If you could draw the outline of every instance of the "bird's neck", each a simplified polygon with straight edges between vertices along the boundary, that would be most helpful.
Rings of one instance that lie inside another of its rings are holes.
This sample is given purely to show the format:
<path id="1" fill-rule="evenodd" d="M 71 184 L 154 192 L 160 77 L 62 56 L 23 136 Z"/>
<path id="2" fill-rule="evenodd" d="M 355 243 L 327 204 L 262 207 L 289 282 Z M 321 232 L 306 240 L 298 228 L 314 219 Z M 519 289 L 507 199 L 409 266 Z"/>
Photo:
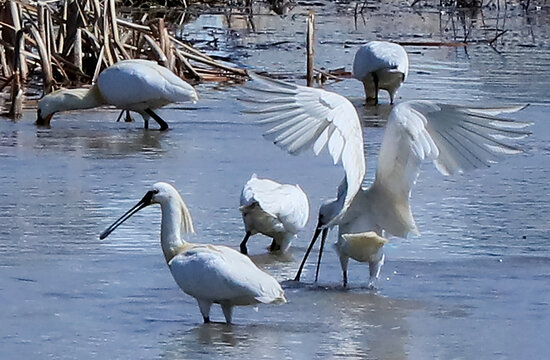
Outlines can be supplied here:
<path id="1" fill-rule="evenodd" d="M 345 213 L 345 203 L 347 198 L 348 190 L 347 181 L 345 177 L 338 188 L 337 198 L 330 202 L 323 204 L 324 209 L 323 212 L 325 215 L 325 223 L 329 226 L 327 227 L 332 227 L 339 223 Z"/>
<path id="2" fill-rule="evenodd" d="M 59 111 L 63 111 L 94 108 L 106 104 L 97 85 L 93 85 L 91 88 L 87 88 L 71 89 L 62 90 L 65 100 L 63 104 L 64 109 L 60 109 Z"/>
<path id="3" fill-rule="evenodd" d="M 165 259 L 167 263 L 175 256 L 182 251 L 187 243 L 185 241 L 182 237 L 182 217 L 183 215 L 181 206 L 175 202 L 171 202 L 166 204 L 162 204 L 161 239 L 161 245 Z"/>

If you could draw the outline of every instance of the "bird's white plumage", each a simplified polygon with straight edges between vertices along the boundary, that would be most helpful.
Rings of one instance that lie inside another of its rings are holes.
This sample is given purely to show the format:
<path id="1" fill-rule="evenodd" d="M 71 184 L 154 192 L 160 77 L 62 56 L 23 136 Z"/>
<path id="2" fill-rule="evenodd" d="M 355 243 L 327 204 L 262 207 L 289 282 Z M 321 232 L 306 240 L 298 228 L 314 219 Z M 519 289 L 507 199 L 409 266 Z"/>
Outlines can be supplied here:
<path id="1" fill-rule="evenodd" d="M 167 263 L 176 282 L 185 293 L 195 298 L 199 304 L 200 309 L 205 321 L 209 321 L 210 306 L 214 303 L 219 303 L 222 307 L 227 323 L 231 322 L 233 305 L 254 305 L 260 303 L 286 303 L 284 292 L 278 282 L 272 277 L 258 268 L 248 257 L 228 247 L 205 244 L 195 244 L 187 242 L 182 238 L 182 234 L 193 233 L 193 227 L 190 212 L 177 190 L 169 184 L 161 182 L 155 184 L 138 204 L 109 227 L 99 238 L 104 238 L 139 209 L 151 204 L 160 204 L 162 216 L 161 227 L 161 246 Z"/>
<path id="2" fill-rule="evenodd" d="M 147 108 L 155 109 L 176 102 L 197 101 L 197 94 L 193 87 L 166 68 L 152 61 L 138 59 L 121 61 L 109 67 L 100 73 L 97 83 L 103 97 L 108 104 L 124 109 L 135 111 L 141 111 Z"/>
<path id="3" fill-rule="evenodd" d="M 298 185 L 282 184 L 269 179 L 258 178 L 254 173 L 242 189 L 240 200 L 240 210 L 242 214 L 246 232 L 252 235 L 260 233 L 273 238 L 278 248 L 283 252 L 287 250 L 296 234 L 305 227 L 309 216 L 309 202 L 306 194 Z"/>
<path id="4" fill-rule="evenodd" d="M 260 124 L 270 124 L 271 128 L 264 134 L 278 146 L 293 154 L 312 148 L 316 155 L 326 146 L 335 164 L 342 162 L 346 175 L 347 188 L 342 195 L 342 204 L 336 218 L 346 210 L 355 194 L 360 188 L 366 169 L 363 151 L 363 138 L 361 125 L 356 110 L 348 100 L 337 94 L 323 90 L 295 85 L 250 74 L 253 80 L 247 84 L 246 89 L 249 95 L 240 99 L 249 104 L 249 108 L 246 112 L 261 116 Z"/>
<path id="5" fill-rule="evenodd" d="M 69 89 L 61 89 L 46 95 L 40 100 L 37 110 L 37 125 L 49 125 L 50 120 L 55 113 L 71 110 L 86 109 L 107 105 L 112 105 L 124 110 L 138 112 L 144 119 L 146 128 L 148 128 L 148 121 L 151 116 L 158 122 L 162 130 L 167 130 L 168 124 L 152 111 L 173 102 L 198 101 L 198 96 L 194 88 L 168 69 L 154 62 L 146 60 L 135 59 L 121 61 L 109 67 L 99 74 L 97 82 L 91 88 Z"/>
<path id="6" fill-rule="evenodd" d="M 411 189 L 418 176 L 422 161 L 433 161 L 436 167 L 443 175 L 447 175 L 488 166 L 497 160 L 499 154 L 520 152 L 518 148 L 505 143 L 501 140 L 525 136 L 527 132 L 519 128 L 528 124 L 510 120 L 494 118 L 490 113 L 494 113 L 495 108 L 486 112 L 482 109 L 472 109 L 451 105 L 439 104 L 428 101 L 411 101 L 396 105 L 389 116 L 382 142 L 374 184 L 367 190 L 362 191 L 360 197 L 366 197 L 366 201 L 380 204 L 373 209 L 378 227 L 396 236 L 406 236 L 408 232 L 417 233 L 409 202 Z"/>
<path id="7" fill-rule="evenodd" d="M 169 263 L 169 267 L 176 282 L 185 293 L 195 298 L 215 303 L 230 301 L 234 305 L 252 305 L 258 303 L 284 302 L 284 294 L 278 282 L 272 277 L 258 268 L 249 258 L 228 247 L 198 244 L 193 244 L 173 258 Z"/>
<path id="8" fill-rule="evenodd" d="M 344 233 L 339 236 L 337 241 L 334 246 L 339 256 L 344 279 L 344 287 L 347 283 L 347 272 L 349 257 L 359 262 L 368 262 L 370 275 L 369 282 L 369 286 L 373 286 L 375 281 L 379 276 L 380 270 L 384 260 L 384 256 L 381 249 L 388 241 L 373 231 L 349 234 Z"/>
<path id="9" fill-rule="evenodd" d="M 398 44 L 384 41 L 372 41 L 360 47 L 356 53 L 354 60 L 352 73 L 354 77 L 363 83 L 367 99 L 372 99 L 378 104 L 378 90 L 381 89 L 387 90 L 390 96 L 391 103 L 393 103 L 395 93 L 407 76 L 409 68 L 408 56 L 404 48 Z"/>
<path id="10" fill-rule="evenodd" d="M 405 78 L 408 76 L 408 70 L 409 66 L 408 55 L 402 46 L 398 44 L 384 41 L 372 41 L 360 47 L 356 53 L 353 65 L 353 76 L 359 80 L 361 80 L 370 73 L 382 70 L 394 70 L 403 74 Z"/>
<path id="11" fill-rule="evenodd" d="M 433 161 L 436 167 L 442 174 L 446 175 L 487 166 L 497 160 L 499 154 L 517 153 L 519 149 L 503 141 L 507 139 L 515 139 L 530 134 L 522 128 L 531 124 L 495 117 L 497 113 L 518 111 L 523 107 L 497 108 L 477 108 L 440 104 L 429 101 L 408 101 L 395 106 L 389 116 L 380 151 L 375 179 L 371 187 L 364 189 L 360 187 L 365 171 L 365 164 L 363 142 L 357 141 L 362 130 L 359 118 L 353 106 L 346 98 L 321 90 L 308 88 L 253 76 L 252 84 L 247 87 L 253 90 L 247 101 L 257 106 L 252 112 L 264 118 L 260 122 L 276 125 L 270 132 L 299 124 L 300 128 L 320 129 L 321 125 L 341 130 L 339 142 L 343 144 L 342 151 L 334 154 L 341 155 L 347 179 L 353 181 L 354 187 L 348 187 L 345 196 L 349 205 L 341 207 L 340 216 L 328 219 L 325 223 L 320 222 L 319 226 L 339 225 L 339 234 L 375 231 L 381 235 L 383 231 L 403 237 L 410 233 L 418 233 L 409 203 L 411 188 L 419 174 L 421 161 Z M 307 144 L 326 141 L 321 131 L 307 132 L 307 138 L 298 137 L 294 140 Z M 337 100 L 339 111 L 331 112 L 334 108 L 325 104 L 325 98 Z M 286 105 L 281 107 L 274 106 L 266 112 L 270 99 Z M 258 94 L 258 98 L 251 97 Z"/>

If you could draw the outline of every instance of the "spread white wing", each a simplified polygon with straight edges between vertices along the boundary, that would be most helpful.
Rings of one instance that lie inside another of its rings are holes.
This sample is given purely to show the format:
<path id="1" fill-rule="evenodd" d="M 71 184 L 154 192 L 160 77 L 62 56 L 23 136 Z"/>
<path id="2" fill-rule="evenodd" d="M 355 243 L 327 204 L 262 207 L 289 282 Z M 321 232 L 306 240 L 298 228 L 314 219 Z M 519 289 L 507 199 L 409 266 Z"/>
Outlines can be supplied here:
<path id="1" fill-rule="evenodd" d="M 496 161 L 500 155 L 517 153 L 522 150 L 504 141 L 524 137 L 530 133 L 523 128 L 531 124 L 514 120 L 494 117 L 497 113 L 518 111 L 524 107 L 482 109 L 454 106 L 425 101 L 410 101 L 396 105 L 389 116 L 380 150 L 375 182 L 369 191 L 383 209 L 378 213 L 386 213 L 377 219 L 380 226 L 394 235 L 405 236 L 409 232 L 415 233 L 416 229 L 409 205 L 409 198 L 412 186 L 416 181 L 422 160 L 433 161 L 436 167 L 442 174 L 447 175 L 488 166 Z M 394 212 L 388 216 L 389 209 Z"/>
<path id="2" fill-rule="evenodd" d="M 365 174 L 365 164 L 362 129 L 361 124 L 354 106 L 344 97 L 334 93 L 319 89 L 296 85 L 259 76 L 255 74 L 249 74 L 252 79 L 245 86 L 246 96 L 239 98 L 249 106 L 245 113 L 256 114 L 259 118 L 258 123 L 268 124 L 272 127 L 263 134 L 278 146 L 292 154 L 296 154 L 311 147 L 316 155 L 326 146 L 336 165 L 341 161 L 345 172 L 347 187 L 340 187 L 344 190 L 337 195 L 342 198 L 342 207 L 331 223 L 335 221 L 346 211 L 355 195 L 359 190 Z"/>

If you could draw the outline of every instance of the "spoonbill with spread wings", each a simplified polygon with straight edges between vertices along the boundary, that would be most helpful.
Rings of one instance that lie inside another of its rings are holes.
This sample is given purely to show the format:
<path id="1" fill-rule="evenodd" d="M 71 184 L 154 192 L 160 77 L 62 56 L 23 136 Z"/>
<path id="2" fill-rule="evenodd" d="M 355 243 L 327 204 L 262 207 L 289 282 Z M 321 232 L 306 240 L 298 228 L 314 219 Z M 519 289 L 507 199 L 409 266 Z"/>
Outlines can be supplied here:
<path id="1" fill-rule="evenodd" d="M 440 173 L 447 175 L 489 166 L 503 154 L 516 154 L 522 150 L 506 141 L 523 137 L 529 134 L 524 128 L 531 124 L 495 116 L 500 113 L 519 111 L 525 106 L 501 108 L 477 108 L 442 104 L 430 101 L 408 101 L 395 106 L 388 118 L 378 158 L 378 165 L 374 181 L 369 188 L 361 188 L 366 170 L 362 126 L 354 106 L 344 97 L 325 90 L 301 86 L 250 74 L 252 81 L 247 82 L 246 95 L 240 99 L 249 105 L 248 113 L 254 114 L 260 118 L 258 122 L 272 127 L 264 134 L 277 145 L 292 154 L 311 148 L 318 155 L 326 145 L 335 163 L 342 163 L 346 175 L 338 187 L 337 198 L 325 203 L 320 207 L 317 228 L 300 266 L 295 280 L 299 281 L 305 262 L 318 237 L 322 233 L 316 276 L 317 280 L 324 243 L 329 229 L 338 224 L 340 235 L 374 231 L 382 237 L 386 233 L 400 237 L 418 233 L 409 202 L 412 187 L 418 177 L 421 161 L 431 161 Z M 371 269 L 378 266 L 376 262 L 370 262 Z"/>

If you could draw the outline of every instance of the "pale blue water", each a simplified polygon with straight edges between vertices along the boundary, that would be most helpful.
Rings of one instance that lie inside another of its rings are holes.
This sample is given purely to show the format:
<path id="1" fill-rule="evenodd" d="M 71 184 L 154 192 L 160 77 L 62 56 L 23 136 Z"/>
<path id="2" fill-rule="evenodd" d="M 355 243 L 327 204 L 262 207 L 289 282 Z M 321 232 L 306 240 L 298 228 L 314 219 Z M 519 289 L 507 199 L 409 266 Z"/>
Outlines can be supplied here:
<path id="1" fill-rule="evenodd" d="M 306 268 L 302 284 L 284 283 L 289 302 L 285 305 L 235 309 L 235 326 L 204 326 L 195 301 L 178 290 L 164 262 L 159 245 L 159 209 L 152 207 L 140 212 L 103 242 L 97 235 L 142 197 L 149 185 L 159 180 L 172 182 L 180 190 L 193 215 L 197 234 L 189 240 L 237 247 L 245 233 L 237 206 L 241 187 L 253 172 L 282 182 L 299 183 L 311 198 L 311 219 L 286 260 L 265 255 L 269 240 L 258 235 L 249 240 L 249 250 L 258 264 L 282 281 L 293 277 L 313 231 L 320 202 L 333 196 L 343 172 L 325 155 L 317 158 L 308 153 L 293 158 L 261 138 L 262 129 L 240 114 L 241 106 L 234 99 L 239 93 L 238 87 L 198 86 L 202 101 L 195 105 L 170 107 L 160 112 L 173 128 L 167 134 L 142 130 L 142 122 L 115 123 L 118 111 L 106 109 L 56 115 L 50 129 L 36 129 L 32 110 L 20 122 L 0 121 L 0 329 L 0 358 L 111 359 L 257 358 L 484 359 L 541 359 L 550 354 L 547 338 L 550 321 L 550 169 L 549 44 L 543 34 L 547 27 L 534 24 L 537 48 L 514 46 L 515 34 L 496 52 L 484 45 L 457 48 L 407 47 L 411 58 L 411 75 L 399 93 L 399 100 L 426 98 L 464 104 L 496 105 L 527 103 L 535 104 L 511 117 L 533 122 L 532 136 L 519 142 L 526 153 L 509 157 L 492 167 L 445 179 L 426 163 L 412 195 L 413 210 L 422 236 L 406 239 L 392 238 L 386 249 L 387 259 L 377 293 L 366 289 L 367 266 L 352 262 L 349 271 L 350 291 L 340 289 L 340 266 L 331 248 L 324 254 L 319 286 L 313 284 L 313 260 Z M 328 67 L 350 66 L 354 50 L 343 46 L 344 37 L 356 42 L 385 24 L 373 15 L 355 29 L 353 21 L 340 14 L 318 16 L 318 60 Z M 275 39 L 302 41 L 303 7 L 293 9 L 294 17 L 258 16 L 257 34 L 234 26 L 231 41 L 247 45 Z M 239 48 L 250 56 L 237 59 L 248 66 L 296 73 L 303 70 L 302 50 L 291 44 L 282 50 Z M 394 38 L 435 31 L 437 24 L 409 20 L 408 15 L 400 17 L 399 25 L 383 32 Z M 362 85 L 352 79 L 326 86 L 353 99 L 365 121 L 377 117 L 362 108 Z M 369 173 L 373 173 L 383 127 L 365 128 Z M 205 17 L 186 27 L 190 34 L 203 28 L 202 20 L 225 26 L 219 17 Z M 222 312 L 215 307 L 212 317 L 221 322 Z M 327 242 L 336 241 L 333 232 Z"/>

